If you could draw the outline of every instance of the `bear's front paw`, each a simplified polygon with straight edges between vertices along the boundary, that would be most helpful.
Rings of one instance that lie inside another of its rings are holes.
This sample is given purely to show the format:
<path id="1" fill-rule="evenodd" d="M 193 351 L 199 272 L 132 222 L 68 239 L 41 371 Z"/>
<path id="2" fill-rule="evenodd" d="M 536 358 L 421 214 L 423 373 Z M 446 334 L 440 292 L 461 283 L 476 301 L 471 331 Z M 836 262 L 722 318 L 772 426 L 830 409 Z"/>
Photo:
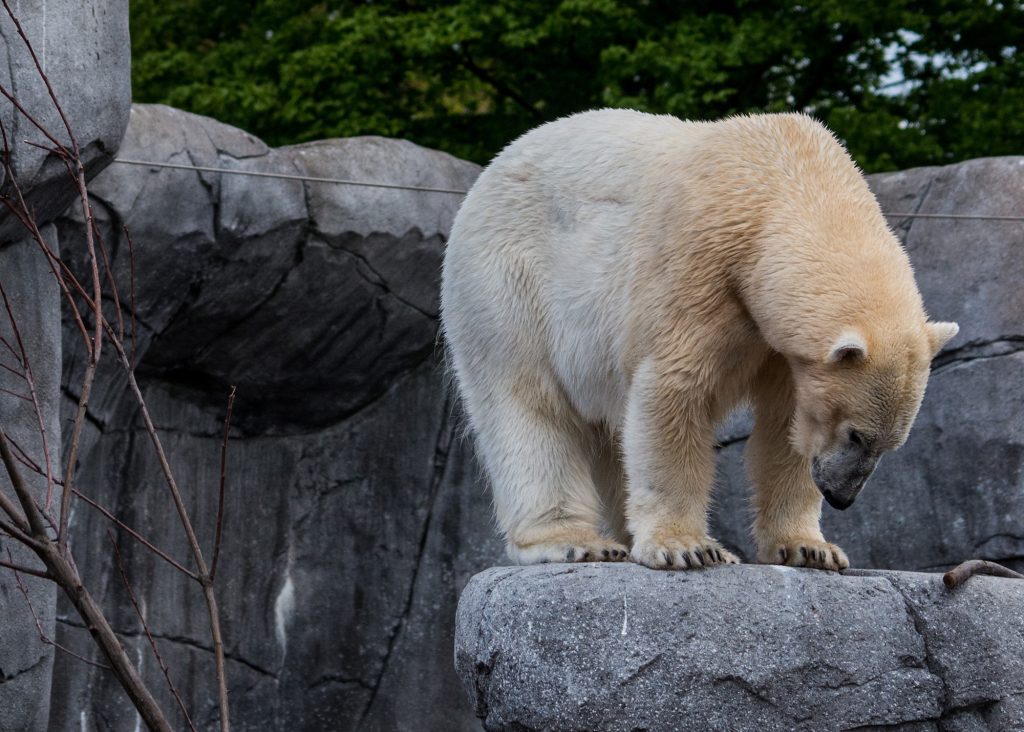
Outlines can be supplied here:
<path id="1" fill-rule="evenodd" d="M 818 539 L 794 539 L 775 543 L 766 551 L 762 551 L 762 562 L 770 564 L 778 564 L 797 567 L 806 567 L 836 571 L 848 568 L 850 564 L 846 554 L 836 545 Z"/>
<path id="2" fill-rule="evenodd" d="M 722 564 L 737 564 L 741 562 L 734 554 L 723 548 L 716 540 L 706 537 L 682 537 L 678 539 L 639 541 L 634 543 L 630 556 L 632 561 L 653 569 L 688 570 Z"/>

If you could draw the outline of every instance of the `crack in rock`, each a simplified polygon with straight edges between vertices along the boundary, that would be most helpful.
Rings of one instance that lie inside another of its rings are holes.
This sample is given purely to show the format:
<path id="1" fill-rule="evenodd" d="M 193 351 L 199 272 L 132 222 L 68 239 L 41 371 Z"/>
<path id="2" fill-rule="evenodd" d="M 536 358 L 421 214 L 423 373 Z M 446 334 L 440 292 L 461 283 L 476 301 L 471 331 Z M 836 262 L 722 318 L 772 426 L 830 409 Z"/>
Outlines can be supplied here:
<path id="1" fill-rule="evenodd" d="M 212 655 L 213 647 L 185 636 L 172 635 L 151 631 L 152 638 L 163 640 L 176 644 L 203 651 Z M 225 659 L 241 664 L 261 675 L 275 679 L 279 678 L 278 674 L 263 667 L 235 653 L 225 651 L 224 655 Z M 141 630 L 125 630 L 114 628 L 114 633 L 120 637 L 129 638 L 138 638 L 145 637 L 145 632 Z M 56 617 L 57 622 L 76 629 L 87 630 L 85 624 L 68 617 Z"/>
<path id="2" fill-rule="evenodd" d="M 1024 351 L 1024 336 L 1001 336 L 994 339 L 978 341 L 972 341 L 955 349 L 941 352 L 932 362 L 932 372 L 939 372 L 952 365 L 978 360 L 989 359 L 1013 355 Z"/>
<path id="3" fill-rule="evenodd" d="M 37 668 L 42 664 L 50 657 L 47 655 L 45 656 L 41 656 L 33 663 L 27 667 L 20 669 L 8 674 L 0 667 L 0 685 L 7 683 L 23 675 L 31 672 Z"/>

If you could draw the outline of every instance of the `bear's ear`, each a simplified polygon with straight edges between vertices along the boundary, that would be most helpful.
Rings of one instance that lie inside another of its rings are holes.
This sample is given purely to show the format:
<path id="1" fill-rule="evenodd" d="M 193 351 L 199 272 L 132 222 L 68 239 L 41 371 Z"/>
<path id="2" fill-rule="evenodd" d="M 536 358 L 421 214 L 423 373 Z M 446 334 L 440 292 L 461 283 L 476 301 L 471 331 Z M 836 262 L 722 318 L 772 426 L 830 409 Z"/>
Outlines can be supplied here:
<path id="1" fill-rule="evenodd" d="M 842 331 L 831 347 L 826 360 L 831 363 L 847 362 L 851 363 L 860 362 L 866 359 L 868 355 L 868 348 L 866 340 L 858 330 L 852 329 Z"/>
<path id="2" fill-rule="evenodd" d="M 927 325 L 929 341 L 931 345 L 933 358 L 959 331 L 959 327 L 957 323 L 953 322 L 929 322 Z"/>

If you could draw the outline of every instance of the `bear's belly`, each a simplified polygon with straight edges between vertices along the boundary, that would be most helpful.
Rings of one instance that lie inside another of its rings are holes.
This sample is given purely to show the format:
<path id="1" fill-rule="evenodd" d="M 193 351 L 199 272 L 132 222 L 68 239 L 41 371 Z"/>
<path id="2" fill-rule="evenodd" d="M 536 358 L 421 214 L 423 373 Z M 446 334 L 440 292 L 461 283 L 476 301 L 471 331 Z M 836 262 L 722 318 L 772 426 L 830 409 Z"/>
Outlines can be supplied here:
<path id="1" fill-rule="evenodd" d="M 553 368 L 575 409 L 588 422 L 617 426 L 624 412 L 628 386 L 623 355 L 628 334 L 628 302 L 627 291 L 628 253 L 622 239 L 614 236 L 603 239 L 590 230 L 582 237 L 580 231 L 558 243 L 557 263 L 549 274 L 548 306 L 550 342 L 549 347 Z"/>

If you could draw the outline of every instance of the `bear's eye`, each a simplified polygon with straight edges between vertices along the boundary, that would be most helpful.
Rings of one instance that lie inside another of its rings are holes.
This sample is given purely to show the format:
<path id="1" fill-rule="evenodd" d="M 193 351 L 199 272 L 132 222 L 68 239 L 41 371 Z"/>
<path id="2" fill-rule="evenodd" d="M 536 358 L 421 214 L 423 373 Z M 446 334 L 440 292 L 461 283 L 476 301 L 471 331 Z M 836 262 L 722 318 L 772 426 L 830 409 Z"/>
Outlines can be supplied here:
<path id="1" fill-rule="evenodd" d="M 865 447 L 866 442 L 862 434 L 855 429 L 851 429 L 848 434 L 848 438 L 850 442 L 860 447 Z"/>

